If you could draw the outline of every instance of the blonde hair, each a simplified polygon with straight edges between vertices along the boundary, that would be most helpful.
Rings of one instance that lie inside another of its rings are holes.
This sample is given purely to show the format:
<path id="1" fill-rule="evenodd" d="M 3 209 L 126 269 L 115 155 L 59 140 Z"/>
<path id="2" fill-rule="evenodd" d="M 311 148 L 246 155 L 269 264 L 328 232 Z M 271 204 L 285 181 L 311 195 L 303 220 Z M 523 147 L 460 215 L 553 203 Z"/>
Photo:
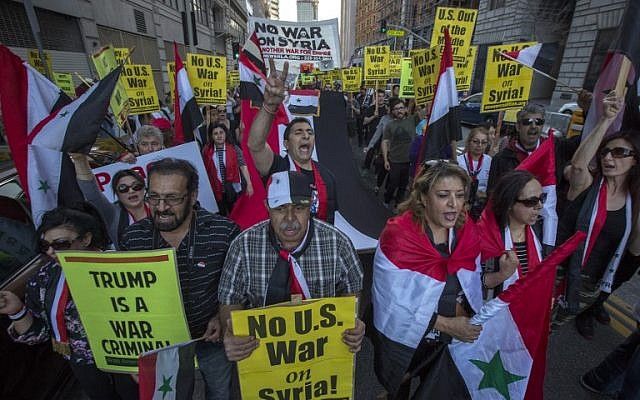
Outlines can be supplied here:
<path id="1" fill-rule="evenodd" d="M 472 141 L 474 137 L 479 134 L 483 134 L 487 136 L 487 140 L 489 137 L 489 130 L 484 127 L 475 127 L 469 131 L 469 133 L 465 141 L 465 152 L 468 151 L 470 145 L 471 139 Z"/>
<path id="2" fill-rule="evenodd" d="M 423 202 L 422 198 L 430 193 L 434 185 L 442 179 L 450 177 L 457 178 L 463 183 L 465 194 L 465 198 L 468 198 L 469 190 L 471 181 L 468 175 L 462 168 L 455 164 L 444 161 L 439 161 L 433 165 L 425 163 L 420 172 L 415 178 L 408 199 L 401 203 L 398 207 L 400 213 L 407 211 L 411 212 L 415 223 L 421 225 L 424 230 L 427 225 L 426 214 L 427 216 L 427 210 Z M 464 223 L 465 217 L 465 213 L 461 212 L 456 223 L 456 227 L 460 227 Z"/>

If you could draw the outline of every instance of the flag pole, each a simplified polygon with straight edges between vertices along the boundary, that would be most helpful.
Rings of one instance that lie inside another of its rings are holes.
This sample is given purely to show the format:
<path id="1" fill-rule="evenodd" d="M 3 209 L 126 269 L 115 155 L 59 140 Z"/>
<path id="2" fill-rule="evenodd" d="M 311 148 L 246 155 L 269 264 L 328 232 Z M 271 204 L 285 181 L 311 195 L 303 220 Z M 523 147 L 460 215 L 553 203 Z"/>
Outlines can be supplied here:
<path id="1" fill-rule="evenodd" d="M 121 65 L 127 64 L 130 60 L 131 56 L 135 50 L 136 48 L 135 44 L 132 48 L 128 49 L 128 53 L 127 57 L 123 60 Z"/>
<path id="2" fill-rule="evenodd" d="M 77 72 L 74 72 L 74 73 L 82 82 L 83 83 L 89 87 L 91 87 L 93 84 L 89 82 L 84 78 Z"/>
<path id="3" fill-rule="evenodd" d="M 524 66 L 545 77 L 554 81 L 562 86 L 567 88 L 578 95 L 581 91 L 580 89 L 577 89 L 540 70 L 526 64 L 510 56 L 503 52 L 497 52 L 505 58 L 518 63 Z"/>
<path id="4" fill-rule="evenodd" d="M 619 97 L 624 97 L 626 94 L 625 89 L 627 84 L 627 80 L 631 66 L 631 62 L 627 56 L 623 56 L 618 77 L 616 82 L 615 89 L 616 95 Z"/>

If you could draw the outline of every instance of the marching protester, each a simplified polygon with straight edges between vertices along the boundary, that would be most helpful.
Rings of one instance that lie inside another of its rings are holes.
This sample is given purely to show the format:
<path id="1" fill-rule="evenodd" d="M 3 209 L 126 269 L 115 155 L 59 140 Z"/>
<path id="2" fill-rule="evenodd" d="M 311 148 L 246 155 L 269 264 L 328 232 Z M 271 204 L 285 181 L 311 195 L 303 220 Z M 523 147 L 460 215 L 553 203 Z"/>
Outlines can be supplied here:
<path id="1" fill-rule="evenodd" d="M 84 393 L 92 400 L 131 400 L 138 399 L 138 386 L 130 375 L 107 373 L 97 369 L 86 332 L 56 256 L 56 251 L 67 250 L 78 250 L 101 251 L 105 249 L 107 240 L 103 227 L 98 217 L 86 211 L 90 210 L 88 205 L 86 209 L 58 208 L 46 212 L 36 233 L 40 239 L 40 251 L 48 258 L 48 262 L 27 282 L 24 304 L 14 293 L 7 291 L 0 291 L 0 313 L 8 316 L 12 321 L 8 331 L 14 341 L 31 345 L 52 341 L 54 350 L 68 360 L 72 371 Z"/>
<path id="2" fill-rule="evenodd" d="M 91 170 L 87 154 L 74 153 L 69 155 L 73 161 L 76 174 L 76 179 L 86 201 L 94 206 L 107 226 L 108 235 L 115 248 L 119 248 L 119 241 L 126 227 L 140 220 L 150 216 L 150 210 L 144 199 L 145 184 L 143 179 L 138 172 L 130 169 L 124 169 L 117 172 L 112 178 L 111 185 L 114 194 L 118 200 L 114 203 L 110 202 L 100 190 L 95 177 Z"/>
<path id="3" fill-rule="evenodd" d="M 559 225 L 558 236 L 559 241 L 578 230 L 588 233 L 588 241 L 579 247 L 565 267 L 567 279 L 566 299 L 567 303 L 563 314 L 576 315 L 576 328 L 583 337 L 592 340 L 594 333 L 594 320 L 607 324 L 610 318 L 602 305 L 613 291 L 632 276 L 639 264 L 638 249 L 631 253 L 628 244 L 639 234 L 638 217 L 640 201 L 640 141 L 636 132 L 624 131 L 605 136 L 607 130 L 623 107 L 621 100 L 613 90 L 603 100 L 603 113 L 593 130 L 580 144 L 572 159 L 568 174 L 570 186 L 567 197 L 568 203 Z M 598 157 L 594 173 L 590 170 L 589 164 L 594 157 Z"/>
<path id="4" fill-rule="evenodd" d="M 201 108 L 201 110 L 203 117 L 203 121 L 201 126 L 199 126 L 198 131 L 199 137 L 198 141 L 201 147 L 207 144 L 207 138 L 209 130 L 209 126 L 216 123 L 217 117 L 217 107 L 210 105 L 206 105 Z"/>
<path id="5" fill-rule="evenodd" d="M 386 104 L 384 104 L 385 98 L 385 93 L 383 89 L 378 89 L 375 97 L 374 103 L 370 105 L 364 110 L 363 117 L 363 127 L 365 139 L 363 143 L 368 143 L 371 139 L 382 117 L 387 114 Z"/>
<path id="6" fill-rule="evenodd" d="M 386 125 L 393 119 L 386 108 L 385 112 L 378 122 L 376 129 L 367 146 L 363 150 L 365 154 L 364 168 L 369 168 L 371 164 L 373 164 L 376 177 L 376 185 L 374 190 L 375 194 L 378 194 L 389 172 L 384 168 L 384 160 L 381 151 L 382 136 Z"/>
<path id="7" fill-rule="evenodd" d="M 421 121 L 417 114 L 407 115 L 407 111 L 404 103 L 401 99 L 394 97 L 389 100 L 389 109 L 393 119 L 384 128 L 383 137 L 381 147 L 384 160 L 384 167 L 389 173 L 388 180 L 384 197 L 384 206 L 391 209 L 391 201 L 395 200 L 397 207 L 403 200 L 406 187 L 408 183 L 409 176 L 410 156 L 410 146 L 416 135 L 415 134 L 416 125 Z"/>
<path id="8" fill-rule="evenodd" d="M 246 192 L 249 196 L 253 195 L 253 187 L 249 176 L 249 172 L 243 157 L 242 151 L 239 147 L 229 143 L 229 134 L 226 126 L 222 124 L 209 125 L 208 139 L 207 144 L 203 150 L 203 157 L 205 166 L 221 215 L 228 215 L 231 211 L 236 200 L 242 191 L 242 187 L 241 176 L 246 184 Z"/>
<path id="9" fill-rule="evenodd" d="M 223 262 L 231 241 L 238 235 L 239 229 L 236 224 L 229 220 L 200 208 L 197 202 L 198 188 L 198 173 L 188 161 L 169 158 L 165 158 L 151 164 L 148 169 L 146 198 L 151 210 L 151 216 L 127 227 L 120 244 L 123 250 L 147 250 L 173 247 L 176 251 L 177 266 L 185 313 L 192 339 L 203 338 L 195 347 L 199 367 L 204 379 L 206 399 L 228 400 L 232 367 L 225 356 L 223 347 L 219 342 L 221 332 L 219 323 L 217 294 Z"/>
<path id="10" fill-rule="evenodd" d="M 137 130 L 135 134 L 136 140 L 136 146 L 140 155 L 145 155 L 157 151 L 164 149 L 164 143 L 165 139 L 161 131 L 156 126 L 148 125 L 143 125 Z"/>
<path id="11" fill-rule="evenodd" d="M 276 70 L 273 60 L 270 58 L 270 75 L 267 79 L 262 106 L 251 126 L 248 141 L 248 146 L 255 163 L 257 169 L 261 176 L 267 177 L 276 172 L 291 170 L 297 170 L 308 176 L 313 188 L 313 201 L 311 207 L 311 212 L 313 216 L 330 223 L 334 223 L 334 214 L 338 208 L 337 189 L 333 174 L 326 168 L 312 159 L 315 145 L 315 132 L 306 118 L 298 117 L 291 120 L 284 131 L 284 145 L 287 151 L 287 157 L 275 155 L 267 142 L 267 138 L 277 109 L 284 100 L 285 94 L 285 81 L 288 71 L 288 63 L 284 63 L 284 68 L 281 73 Z"/>
<path id="12" fill-rule="evenodd" d="M 225 261 L 219 288 L 220 317 L 225 327 L 224 344 L 228 360 L 237 361 L 247 358 L 259 345 L 257 338 L 235 336 L 228 320 L 232 310 L 261 307 L 288 301 L 292 295 L 301 295 L 303 299 L 356 295 L 362 290 L 363 269 L 350 239 L 333 226 L 313 217 L 310 211 L 312 195 L 307 175 L 296 171 L 275 172 L 268 181 L 266 206 L 269 212 L 269 220 L 257 224 L 241 233 L 231 244 Z M 360 351 L 365 329 L 364 323 L 357 318 L 355 327 L 344 331 L 343 341 L 354 353 Z"/>
<path id="13" fill-rule="evenodd" d="M 470 213 L 474 221 L 478 219 L 485 205 L 487 196 L 487 185 L 492 157 L 484 152 L 489 142 L 488 132 L 483 127 L 476 127 L 471 130 L 467 137 L 463 154 L 457 156 L 458 165 L 465 169 L 471 178 L 471 184 L 469 196 Z"/>
<path id="14" fill-rule="evenodd" d="M 353 109 L 356 115 L 356 124 L 358 140 L 358 146 L 362 148 L 365 144 L 365 132 L 363 122 L 364 115 L 364 111 L 370 104 L 370 97 L 367 92 L 367 90 L 363 85 L 360 89 L 359 93 L 355 96 L 354 101 Z"/>
<path id="15" fill-rule="evenodd" d="M 400 215 L 390 219 L 381 234 L 374 261 L 372 296 L 374 324 L 374 364 L 376 375 L 391 399 L 408 399 L 413 377 L 418 377 L 420 381 L 413 398 L 427 399 L 434 398 L 429 392 L 434 383 L 429 378 L 436 357 L 453 338 L 466 342 L 474 342 L 479 336 L 483 327 L 469 324 L 469 319 L 482 305 L 480 266 L 476 259 L 480 253 L 479 238 L 474 222 L 465 219 L 464 207 L 470 179 L 460 167 L 439 160 L 431 166 L 427 165 L 415 180 L 409 198 L 399 206 Z"/>

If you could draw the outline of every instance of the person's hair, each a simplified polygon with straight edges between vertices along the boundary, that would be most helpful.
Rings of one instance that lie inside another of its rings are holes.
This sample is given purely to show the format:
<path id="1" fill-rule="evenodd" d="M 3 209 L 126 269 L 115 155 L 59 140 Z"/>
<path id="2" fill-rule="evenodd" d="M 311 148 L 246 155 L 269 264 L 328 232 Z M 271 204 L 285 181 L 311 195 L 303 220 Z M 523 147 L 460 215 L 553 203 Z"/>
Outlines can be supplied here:
<path id="1" fill-rule="evenodd" d="M 217 124 L 213 124 L 209 125 L 207 133 L 208 142 L 213 144 L 213 133 L 214 129 L 219 128 L 223 130 L 225 134 L 225 142 L 229 143 L 229 132 L 225 124 L 215 123 Z"/>
<path id="2" fill-rule="evenodd" d="M 518 122 L 519 122 L 522 117 L 526 114 L 541 114 L 543 117 L 545 114 L 545 110 L 543 106 L 538 104 L 532 103 L 527 103 L 521 110 L 517 112 L 516 118 Z"/>
<path id="3" fill-rule="evenodd" d="M 470 130 L 468 135 L 465 141 L 465 151 L 468 151 L 470 145 L 471 139 L 472 141 L 474 137 L 479 134 L 483 134 L 487 136 L 487 139 L 489 134 L 487 129 L 481 126 L 474 128 Z"/>
<path id="4" fill-rule="evenodd" d="M 392 86 L 392 91 L 397 88 L 399 89 L 400 87 L 399 85 L 395 84 Z"/>
<path id="5" fill-rule="evenodd" d="M 203 115 L 207 115 L 210 110 L 213 109 L 215 110 L 214 106 L 210 105 L 204 105 L 201 109 L 201 111 Z"/>
<path id="6" fill-rule="evenodd" d="M 136 144 L 139 144 L 143 137 L 154 137 L 158 139 L 161 144 L 164 143 L 164 137 L 161 131 L 157 127 L 150 125 L 143 125 L 137 129 L 135 134 L 136 138 Z"/>
<path id="7" fill-rule="evenodd" d="M 152 174 L 165 175 L 170 175 L 174 174 L 184 176 L 187 180 L 187 189 L 189 193 L 195 192 L 198 188 L 198 172 L 191 163 L 185 160 L 167 157 L 154 162 L 149 165 L 147 175 L 147 185 L 150 186 L 150 182 Z"/>
<path id="8" fill-rule="evenodd" d="M 288 140 L 292 128 L 295 124 L 300 123 L 305 123 L 311 127 L 313 127 L 312 126 L 308 119 L 307 119 L 303 117 L 297 117 L 293 119 L 292 119 L 286 127 L 284 133 L 284 140 Z"/>
<path id="9" fill-rule="evenodd" d="M 490 198 L 490 204 L 500 228 L 505 228 L 508 223 L 508 215 L 510 210 L 516 202 L 522 189 L 532 180 L 536 179 L 534 175 L 527 171 L 521 170 L 514 170 L 508 172 L 501 177 L 497 183 Z"/>
<path id="10" fill-rule="evenodd" d="M 127 176 L 133 177 L 135 180 L 143 185 L 145 184 L 144 180 L 140 174 L 136 171 L 132 169 L 124 169 L 119 171 L 113 176 L 112 181 L 112 188 L 113 192 L 117 197 L 117 190 L 118 182 L 123 178 Z"/>
<path id="11" fill-rule="evenodd" d="M 80 237 L 84 237 L 89 231 L 92 235 L 92 239 L 88 247 L 103 250 L 106 248 L 108 240 L 104 224 L 98 213 L 92 205 L 85 202 L 75 204 L 73 207 L 58 207 L 48 211 L 43 215 L 41 223 L 36 232 L 37 237 L 41 237 L 49 230 L 59 227 L 65 227 L 74 230 Z"/>
<path id="12" fill-rule="evenodd" d="M 397 104 L 402 103 L 404 104 L 403 100 L 397 97 L 390 97 L 388 101 L 389 109 L 392 110 Z"/>
<path id="13" fill-rule="evenodd" d="M 398 205 L 399 212 L 411 211 L 415 223 L 419 224 L 425 229 L 427 224 L 426 217 L 427 211 L 422 200 L 422 196 L 427 196 L 430 192 L 435 184 L 442 179 L 451 177 L 460 179 L 463 185 L 465 192 L 465 199 L 468 195 L 471 180 L 468 175 L 462 168 L 455 164 L 444 161 L 438 161 L 434 163 L 424 163 L 422 171 L 415 178 L 408 199 Z M 464 221 L 464 212 L 460 212 L 456 225 L 461 226 Z"/>
<path id="14" fill-rule="evenodd" d="M 480 125 L 480 126 L 484 128 L 488 131 L 492 128 L 496 129 L 496 125 L 493 119 L 488 119 Z"/>
<path id="15" fill-rule="evenodd" d="M 377 89 L 377 93 L 380 94 L 386 94 L 384 89 Z"/>

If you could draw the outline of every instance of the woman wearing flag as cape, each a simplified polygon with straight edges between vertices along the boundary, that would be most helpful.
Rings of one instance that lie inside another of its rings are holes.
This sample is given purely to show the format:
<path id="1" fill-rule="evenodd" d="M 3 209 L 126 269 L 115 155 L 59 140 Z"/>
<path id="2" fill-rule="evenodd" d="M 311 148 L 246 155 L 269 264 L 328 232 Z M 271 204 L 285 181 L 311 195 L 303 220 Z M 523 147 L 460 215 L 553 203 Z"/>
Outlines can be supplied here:
<path id="1" fill-rule="evenodd" d="M 469 176 L 459 167 L 442 161 L 424 170 L 415 180 L 409 199 L 399 206 L 400 215 L 389 220 L 381 235 L 375 256 L 372 295 L 374 323 L 375 372 L 391 398 L 408 399 L 412 377 L 420 377 L 417 398 L 426 398 L 433 380 L 429 380 L 429 371 L 436 369 L 432 364 L 453 338 L 466 342 L 473 342 L 479 337 L 482 327 L 469 324 L 469 319 L 482 305 L 479 255 L 480 251 L 479 238 L 476 226 L 463 212 L 469 189 Z"/>
<path id="2" fill-rule="evenodd" d="M 631 249 L 627 246 L 640 232 L 638 217 L 640 201 L 640 137 L 637 132 L 620 131 L 605 138 L 605 133 L 623 107 L 621 100 L 613 90 L 604 98 L 602 116 L 589 136 L 583 140 L 572 158 L 569 174 L 570 188 L 567 195 L 568 203 L 559 227 L 558 242 L 561 242 L 577 230 L 587 233 L 587 239 L 577 250 L 566 265 L 567 275 L 566 302 L 559 316 L 576 315 L 576 327 L 581 335 L 589 339 L 594 335 L 594 318 L 606 323 L 603 304 L 612 291 L 631 276 L 637 267 L 639 249 Z M 590 171 L 589 164 L 597 156 L 594 173 Z M 635 250 L 635 255 L 629 250 Z"/>

